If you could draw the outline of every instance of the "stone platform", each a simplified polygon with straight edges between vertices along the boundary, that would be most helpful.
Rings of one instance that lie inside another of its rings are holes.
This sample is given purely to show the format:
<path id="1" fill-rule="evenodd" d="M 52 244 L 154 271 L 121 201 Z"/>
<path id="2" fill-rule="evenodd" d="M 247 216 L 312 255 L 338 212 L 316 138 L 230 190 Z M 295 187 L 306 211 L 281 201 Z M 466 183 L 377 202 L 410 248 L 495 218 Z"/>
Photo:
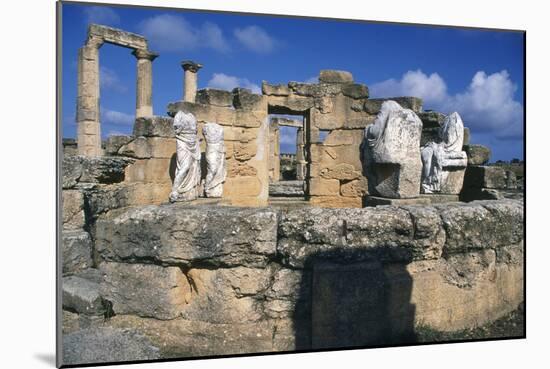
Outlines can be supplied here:
<path id="1" fill-rule="evenodd" d="M 446 203 L 459 201 L 459 196 L 450 194 L 421 194 L 417 197 L 413 198 L 400 199 L 396 199 L 373 196 L 366 196 L 363 201 L 363 206 L 368 207 L 386 205 L 400 206 L 405 205 L 426 205 Z"/>

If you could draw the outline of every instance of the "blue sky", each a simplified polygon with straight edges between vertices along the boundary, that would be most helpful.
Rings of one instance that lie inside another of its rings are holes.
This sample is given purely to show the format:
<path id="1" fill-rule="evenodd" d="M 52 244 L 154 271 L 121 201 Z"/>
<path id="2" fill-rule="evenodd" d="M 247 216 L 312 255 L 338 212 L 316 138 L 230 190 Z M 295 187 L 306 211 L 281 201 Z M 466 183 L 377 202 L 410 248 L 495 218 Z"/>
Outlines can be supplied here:
<path id="1" fill-rule="evenodd" d="M 492 147 L 492 160 L 523 158 L 523 135 L 524 43 L 522 33 L 436 27 L 244 15 L 121 7 L 102 7 L 74 4 L 63 4 L 63 72 L 63 137 L 75 137 L 77 53 L 86 38 L 87 25 L 92 22 L 111 26 L 142 34 L 148 38 L 150 49 L 161 54 L 153 63 L 153 106 L 155 114 L 164 115 L 169 102 L 182 99 L 183 73 L 179 61 L 186 59 L 200 61 L 205 67 L 199 72 L 199 88 L 210 87 L 229 89 L 238 86 L 246 87 L 258 92 L 263 79 L 273 83 L 285 83 L 289 81 L 314 81 L 321 69 L 340 69 L 352 72 L 355 81 L 369 85 L 371 97 L 418 96 L 424 98 L 424 108 L 447 112 L 458 111 L 473 134 L 471 141 Z M 131 133 L 134 118 L 136 62 L 131 50 L 106 44 L 100 49 L 101 111 L 102 135 Z M 281 138 L 281 152 L 290 152 L 294 146 L 291 130 Z"/>

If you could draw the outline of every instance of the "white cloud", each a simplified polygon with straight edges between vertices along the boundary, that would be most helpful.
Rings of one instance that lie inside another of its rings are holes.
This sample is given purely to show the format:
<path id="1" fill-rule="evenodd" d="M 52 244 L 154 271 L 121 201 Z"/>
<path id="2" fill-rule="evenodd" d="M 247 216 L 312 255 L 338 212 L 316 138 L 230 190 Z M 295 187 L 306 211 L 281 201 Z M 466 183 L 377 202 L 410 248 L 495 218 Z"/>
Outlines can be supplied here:
<path id="1" fill-rule="evenodd" d="M 126 85 L 124 85 L 114 70 L 112 70 L 106 67 L 100 66 L 100 87 L 103 89 L 108 89 L 116 92 L 123 93 L 127 93 L 128 89 Z"/>
<path id="2" fill-rule="evenodd" d="M 400 80 L 391 79 L 369 86 L 370 91 L 373 96 L 387 97 L 394 96 L 417 96 L 423 98 L 425 105 L 434 103 L 438 103 L 444 100 L 447 96 L 447 89 L 445 81 L 436 73 L 429 75 L 424 74 L 420 69 L 415 71 L 409 71 L 404 74 Z"/>
<path id="3" fill-rule="evenodd" d="M 101 123 L 109 125 L 109 124 L 116 125 L 133 125 L 135 120 L 134 115 L 129 114 L 113 110 L 105 109 L 101 109 Z"/>
<path id="4" fill-rule="evenodd" d="M 274 49 L 278 43 L 278 41 L 269 35 L 266 31 L 261 28 L 257 26 L 249 26 L 244 28 L 238 28 L 234 30 L 234 34 L 238 41 L 247 48 L 255 52 L 260 53 L 268 53 L 274 50 Z"/>
<path id="5" fill-rule="evenodd" d="M 112 9 L 107 7 L 99 6 L 92 6 L 90 7 L 86 7 L 84 10 L 88 23 L 94 23 L 106 25 L 115 25 L 120 23 L 120 18 L 118 14 Z"/>
<path id="6" fill-rule="evenodd" d="M 400 80 L 390 79 L 370 86 L 371 96 L 376 97 L 409 96 L 417 96 L 424 99 L 424 108 L 436 110 L 446 113 L 457 111 L 463 119 L 465 124 L 474 132 L 480 133 L 489 132 L 496 137 L 502 139 L 517 139 L 523 137 L 523 105 L 514 99 L 514 94 L 517 88 L 511 80 L 506 70 L 488 75 L 483 71 L 479 71 L 474 75 L 468 88 L 463 92 L 452 95 L 447 94 L 447 86 L 444 80 L 436 73 L 428 75 L 419 70 L 406 72 Z"/>
<path id="7" fill-rule="evenodd" d="M 199 48 L 208 48 L 223 52 L 229 51 L 229 45 L 223 34 L 222 30 L 215 24 L 210 22 L 205 22 L 199 27 L 195 27 L 183 17 L 169 14 L 162 14 L 143 20 L 139 26 L 140 32 L 145 35 L 151 44 L 153 49 L 160 51 L 182 51 L 191 50 Z"/>
<path id="8" fill-rule="evenodd" d="M 242 87 L 250 89 L 253 93 L 260 94 L 261 90 L 260 86 L 252 82 L 245 78 L 241 78 L 234 76 L 227 75 L 222 73 L 214 73 L 212 77 L 209 81 L 207 85 L 208 87 L 221 89 L 226 90 L 231 90 L 236 87 Z"/>

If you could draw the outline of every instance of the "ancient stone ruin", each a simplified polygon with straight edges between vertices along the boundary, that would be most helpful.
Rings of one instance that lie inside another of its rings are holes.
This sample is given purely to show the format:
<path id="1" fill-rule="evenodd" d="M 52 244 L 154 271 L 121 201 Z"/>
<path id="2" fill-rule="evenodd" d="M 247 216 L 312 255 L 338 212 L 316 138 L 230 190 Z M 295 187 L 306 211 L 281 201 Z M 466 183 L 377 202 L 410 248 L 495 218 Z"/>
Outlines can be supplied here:
<path id="1" fill-rule="evenodd" d="M 516 309 L 523 300 L 524 192 L 517 189 L 516 173 L 490 164 L 490 149 L 469 143 L 469 131 L 457 112 L 449 115 L 422 109 L 422 100 L 415 97 L 369 98 L 368 86 L 355 82 L 349 71 L 321 70 L 318 83 L 262 84 L 261 95 L 240 87 L 233 90 L 197 89 L 201 63 L 182 61 L 184 72 L 183 100 L 167 103 L 167 116 L 152 115 L 152 62 L 155 57 L 142 36 L 99 25 L 90 25 L 87 39 L 79 54 L 77 118 L 78 140 L 67 142 L 63 161 L 62 254 L 63 351 L 65 364 L 231 354 L 412 343 L 422 327 L 448 332 L 474 327 L 494 320 Z M 138 59 L 136 118 L 132 135 L 110 137 L 100 142 L 98 49 L 105 41 L 130 48 Z M 295 163 L 295 178 L 285 182 L 281 176 L 280 127 L 297 127 Z M 110 348 L 115 343 L 131 349 L 132 358 Z"/>

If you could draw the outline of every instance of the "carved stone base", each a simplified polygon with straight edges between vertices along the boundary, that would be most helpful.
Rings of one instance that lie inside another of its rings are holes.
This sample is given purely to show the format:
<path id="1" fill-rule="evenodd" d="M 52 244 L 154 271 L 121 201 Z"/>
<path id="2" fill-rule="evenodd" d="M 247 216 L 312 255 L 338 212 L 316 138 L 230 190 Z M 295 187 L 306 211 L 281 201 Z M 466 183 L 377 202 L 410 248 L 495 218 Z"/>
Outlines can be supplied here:
<path id="1" fill-rule="evenodd" d="M 443 169 L 442 176 L 442 180 L 440 194 L 453 194 L 458 195 L 462 190 L 464 179 L 465 167 L 447 167 Z"/>

